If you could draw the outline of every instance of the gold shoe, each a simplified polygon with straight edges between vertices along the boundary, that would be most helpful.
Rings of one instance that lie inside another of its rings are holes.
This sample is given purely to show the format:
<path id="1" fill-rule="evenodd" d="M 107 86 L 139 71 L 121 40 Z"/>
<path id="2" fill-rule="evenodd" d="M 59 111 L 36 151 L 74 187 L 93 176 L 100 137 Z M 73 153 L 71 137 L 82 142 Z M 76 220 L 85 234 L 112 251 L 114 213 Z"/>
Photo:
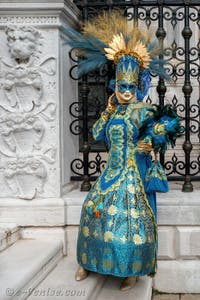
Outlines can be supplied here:
<path id="1" fill-rule="evenodd" d="M 83 268 L 84 267 L 79 266 L 77 270 L 75 275 L 75 279 L 78 281 L 85 279 L 88 275 L 88 271 Z"/>
<path id="2" fill-rule="evenodd" d="M 139 277 L 137 276 L 130 276 L 132 277 L 128 277 L 124 278 L 124 279 L 121 284 L 120 289 L 121 291 L 125 291 L 133 287 L 139 279 Z"/>

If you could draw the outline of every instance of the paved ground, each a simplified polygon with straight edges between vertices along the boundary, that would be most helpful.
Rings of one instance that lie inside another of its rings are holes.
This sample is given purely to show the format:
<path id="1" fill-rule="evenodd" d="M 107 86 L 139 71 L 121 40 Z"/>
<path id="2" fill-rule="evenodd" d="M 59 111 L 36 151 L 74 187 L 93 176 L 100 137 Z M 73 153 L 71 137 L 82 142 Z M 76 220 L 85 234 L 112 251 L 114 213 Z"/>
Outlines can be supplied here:
<path id="1" fill-rule="evenodd" d="M 159 295 L 153 296 L 152 300 L 200 300 L 200 294 L 162 294 L 164 295 Z"/>
<path id="2" fill-rule="evenodd" d="M 182 190 L 183 181 L 169 181 L 170 189 L 170 190 L 174 190 L 174 189 L 178 190 Z M 193 189 L 195 190 L 199 190 L 200 188 L 200 181 L 192 181 Z"/>

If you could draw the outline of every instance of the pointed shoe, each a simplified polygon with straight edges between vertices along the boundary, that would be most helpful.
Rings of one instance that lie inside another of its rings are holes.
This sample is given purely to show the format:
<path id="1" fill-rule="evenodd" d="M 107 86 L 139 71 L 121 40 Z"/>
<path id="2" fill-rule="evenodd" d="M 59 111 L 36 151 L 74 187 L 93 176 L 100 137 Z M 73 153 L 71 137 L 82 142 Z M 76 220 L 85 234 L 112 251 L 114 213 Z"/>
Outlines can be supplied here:
<path id="1" fill-rule="evenodd" d="M 83 268 L 84 267 L 79 266 L 76 272 L 75 277 L 76 280 L 79 281 L 83 280 L 88 277 L 88 271 Z"/>
<path id="2" fill-rule="evenodd" d="M 130 276 L 132 277 L 128 277 L 124 278 L 121 284 L 120 289 L 121 291 L 125 291 L 130 289 L 130 288 L 134 287 L 134 286 L 139 279 L 139 277 L 137 276 Z"/>

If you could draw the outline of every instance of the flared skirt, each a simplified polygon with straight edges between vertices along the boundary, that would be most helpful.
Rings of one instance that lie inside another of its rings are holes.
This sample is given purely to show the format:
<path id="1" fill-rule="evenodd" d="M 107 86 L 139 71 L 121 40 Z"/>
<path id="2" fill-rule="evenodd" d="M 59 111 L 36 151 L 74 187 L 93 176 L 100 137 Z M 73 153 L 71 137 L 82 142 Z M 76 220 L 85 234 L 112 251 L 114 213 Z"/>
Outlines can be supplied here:
<path id="1" fill-rule="evenodd" d="M 101 193 L 99 186 L 100 176 L 88 194 L 83 204 L 81 214 L 77 245 L 77 262 L 85 269 L 102 274 L 107 274 L 122 277 L 149 275 L 154 275 L 156 270 L 157 242 L 157 232 L 154 200 L 154 195 L 147 195 L 144 190 L 142 176 L 136 167 L 124 169 L 119 185 L 115 188 L 109 187 L 106 193 Z"/>

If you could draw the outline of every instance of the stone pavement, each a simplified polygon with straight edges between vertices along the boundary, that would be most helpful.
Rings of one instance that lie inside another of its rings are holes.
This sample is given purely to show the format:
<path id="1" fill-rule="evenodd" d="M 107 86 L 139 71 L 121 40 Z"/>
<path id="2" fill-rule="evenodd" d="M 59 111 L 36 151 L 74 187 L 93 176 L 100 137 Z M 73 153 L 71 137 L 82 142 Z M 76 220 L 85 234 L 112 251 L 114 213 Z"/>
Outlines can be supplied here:
<path id="1" fill-rule="evenodd" d="M 183 182 L 184 181 L 169 181 L 170 189 L 171 190 L 182 190 Z M 200 181 L 192 181 L 193 189 L 195 190 L 199 190 L 200 188 Z"/>
<path id="2" fill-rule="evenodd" d="M 152 300 L 200 300 L 200 294 L 163 294 L 159 295 L 156 295 L 152 297 Z"/>

